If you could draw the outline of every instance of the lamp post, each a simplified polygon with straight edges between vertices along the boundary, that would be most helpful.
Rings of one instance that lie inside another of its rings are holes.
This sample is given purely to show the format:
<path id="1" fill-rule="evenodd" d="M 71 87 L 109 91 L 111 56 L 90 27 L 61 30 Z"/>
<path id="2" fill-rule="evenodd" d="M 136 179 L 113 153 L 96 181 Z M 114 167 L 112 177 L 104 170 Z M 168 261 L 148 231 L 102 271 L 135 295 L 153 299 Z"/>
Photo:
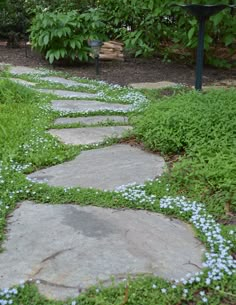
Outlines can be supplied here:
<path id="1" fill-rule="evenodd" d="M 187 4 L 176 4 L 173 6 L 178 6 L 184 9 L 189 13 L 197 18 L 199 23 L 198 42 L 196 61 L 196 68 L 195 89 L 198 90 L 202 90 L 202 74 L 203 68 L 204 48 L 204 39 L 205 23 L 206 21 L 209 17 L 214 15 L 226 8 L 230 8 L 232 9 L 236 7 L 233 5 L 215 4 L 217 5 L 209 5 Z"/>
<path id="2" fill-rule="evenodd" d="M 101 47 L 103 44 L 103 42 L 99 40 L 90 40 L 89 39 L 88 44 L 91 48 L 95 61 L 96 74 L 98 77 L 99 73 L 99 55 L 101 48 Z"/>

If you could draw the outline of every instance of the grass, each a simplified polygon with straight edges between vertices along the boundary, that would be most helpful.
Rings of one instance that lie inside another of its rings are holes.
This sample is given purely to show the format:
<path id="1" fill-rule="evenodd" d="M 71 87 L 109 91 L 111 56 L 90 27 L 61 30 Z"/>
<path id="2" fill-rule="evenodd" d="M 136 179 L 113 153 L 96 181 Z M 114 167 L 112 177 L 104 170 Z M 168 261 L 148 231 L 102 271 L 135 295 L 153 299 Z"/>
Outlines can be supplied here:
<path id="1" fill-rule="evenodd" d="M 51 187 L 45 184 L 35 184 L 25 178 L 27 173 L 71 159 L 80 153 L 80 151 L 91 147 L 63 145 L 45 132 L 59 114 L 48 108 L 51 96 L 38 93 L 29 88 L 25 88 L 8 80 L 0 80 L 0 194 L 0 241 L 4 240 L 7 216 L 14 210 L 16 203 L 22 200 L 31 200 L 41 203 L 59 204 L 68 203 L 117 208 L 144 209 L 155 212 L 164 213 L 189 221 L 189 212 L 183 214 L 178 208 L 168 209 L 161 208 L 160 201 L 164 196 L 184 195 L 190 199 L 204 202 L 206 211 L 221 220 L 230 218 L 228 214 L 234 211 L 235 200 L 234 196 L 235 144 L 235 98 L 236 90 L 210 92 L 206 94 L 200 94 L 176 90 L 171 97 L 162 97 L 159 91 L 145 92 L 151 101 L 149 106 L 142 112 L 133 113 L 130 118 L 133 125 L 136 138 L 150 150 L 161 152 L 166 159 L 178 159 L 159 180 L 146 183 L 143 188 L 146 198 L 141 191 L 135 198 L 132 187 L 124 192 L 108 192 L 92 189 Z M 201 276 L 201 280 L 192 284 L 175 284 L 156 277 L 144 276 L 118 284 L 114 281 L 112 287 L 97 286 L 83 293 L 75 299 L 64 302 L 48 300 L 39 294 L 34 283 L 26 283 L 17 287 L 18 293 L 6 291 L 0 298 L 13 301 L 16 305 L 62 305 L 66 304 L 93 305 L 122 305 L 191 304 L 235 304 L 236 286 L 236 277 L 226 273 L 220 281 L 209 284 L 205 282 L 208 270 L 206 269 Z M 105 84 L 91 82 L 100 90 L 104 89 L 115 101 L 121 92 L 129 97 L 129 89 L 113 88 Z M 234 227 L 229 221 L 225 226 L 221 225 L 223 237 L 235 244 Z M 207 240 L 200 230 L 196 229 L 198 236 L 209 249 Z M 155 196 L 155 204 L 150 204 L 149 196 Z M 112 139 L 108 144 L 114 143 Z"/>

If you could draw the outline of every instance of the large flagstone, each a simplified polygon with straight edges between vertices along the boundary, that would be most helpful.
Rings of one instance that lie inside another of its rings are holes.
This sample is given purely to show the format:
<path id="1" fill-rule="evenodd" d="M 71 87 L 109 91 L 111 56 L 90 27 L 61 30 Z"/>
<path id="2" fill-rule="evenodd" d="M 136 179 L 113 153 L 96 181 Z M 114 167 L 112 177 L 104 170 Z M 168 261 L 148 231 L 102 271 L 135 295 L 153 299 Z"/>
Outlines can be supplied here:
<path id="1" fill-rule="evenodd" d="M 59 118 L 55 120 L 54 124 L 58 125 L 71 124 L 82 123 L 80 124 L 92 125 L 100 123 L 106 123 L 110 122 L 117 123 L 126 123 L 128 122 L 128 118 L 123 116 L 114 116 L 110 115 L 109 117 L 108 115 L 102 116 L 103 115 L 99 116 L 81 117 L 71 118 L 67 117 L 63 118 Z"/>
<path id="2" fill-rule="evenodd" d="M 100 281 L 107 285 L 111 282 L 111 275 L 116 282 L 126 279 L 128 275 L 135 277 L 139 275 L 157 275 L 167 279 L 184 277 L 188 273 L 198 272 L 202 265 L 201 259 L 204 249 L 200 242 L 196 239 L 190 226 L 178 220 L 155 213 L 144 211 L 105 209 L 97 207 L 82 207 L 74 205 L 57 205 L 37 204 L 27 201 L 20 204 L 8 220 L 7 238 L 3 245 L 5 251 L 0 254 L 0 289 L 18 284 L 22 280 L 26 281 L 31 279 L 38 285 L 40 292 L 49 298 L 63 299 L 76 296 L 79 292 L 92 285 L 96 285 Z"/>
<path id="3" fill-rule="evenodd" d="M 39 182 L 45 182 L 52 186 L 73 187 L 81 186 L 82 187 L 113 190 L 117 187 L 135 182 L 142 183 L 149 179 L 153 179 L 162 174 L 164 169 L 165 163 L 163 158 L 158 155 L 144 151 L 139 148 L 123 144 L 118 144 L 103 148 L 84 151 L 73 160 L 54 166 L 40 170 L 29 175 L 29 178 Z"/>
<path id="4" fill-rule="evenodd" d="M 16 75 L 29 74 L 43 74 L 41 75 L 45 74 L 45 71 L 42 71 L 37 69 L 24 66 L 13 66 L 9 68 L 9 72 Z"/>
<path id="5" fill-rule="evenodd" d="M 114 103 L 110 103 L 102 102 L 91 100 L 53 100 L 52 103 L 52 109 L 58 111 L 69 113 L 74 113 L 78 112 L 78 113 L 102 111 L 107 111 L 105 110 L 112 111 L 120 111 L 127 112 L 131 109 L 132 105 L 127 105 Z"/>
<path id="6" fill-rule="evenodd" d="M 95 98 L 99 96 L 97 94 L 81 92 L 78 92 L 66 90 L 50 89 L 35 89 L 38 91 L 43 93 L 52 94 L 62 97 L 67 98 Z"/>
<path id="7" fill-rule="evenodd" d="M 125 131 L 132 129 L 132 127 L 130 126 L 108 126 L 106 127 L 97 127 L 75 128 L 52 129 L 50 129 L 49 132 L 52 135 L 57 137 L 61 141 L 66 144 L 81 145 L 83 145 L 101 143 L 108 138 L 121 138 Z"/>
<path id="8" fill-rule="evenodd" d="M 95 86 L 85 83 L 83 83 L 75 81 L 68 79 L 62 78 L 64 77 L 49 76 L 47 77 L 41 77 L 40 79 L 43 81 L 48 81 L 54 83 L 56 83 L 69 86 L 77 86 L 91 88 L 92 86 L 92 88 Z"/>

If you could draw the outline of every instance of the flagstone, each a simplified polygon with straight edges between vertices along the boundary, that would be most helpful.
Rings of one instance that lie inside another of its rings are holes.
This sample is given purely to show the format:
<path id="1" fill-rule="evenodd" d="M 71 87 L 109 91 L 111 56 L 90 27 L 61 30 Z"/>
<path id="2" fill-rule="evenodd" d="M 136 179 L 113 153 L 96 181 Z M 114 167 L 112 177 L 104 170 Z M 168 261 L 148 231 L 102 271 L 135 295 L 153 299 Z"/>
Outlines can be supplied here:
<path id="1" fill-rule="evenodd" d="M 26 86 L 34 86 L 37 84 L 35 83 L 24 80 L 16 78 L 10 78 L 10 80 L 19 84 Z"/>
<path id="2" fill-rule="evenodd" d="M 50 134 L 57 137 L 61 141 L 66 144 L 81 145 L 85 145 L 92 144 L 101 143 L 109 137 L 110 138 L 121 138 L 125 131 L 131 130 L 133 128 L 130 126 L 108 126 L 106 127 L 96 127 L 74 128 L 52 129 L 48 130 Z"/>
<path id="3" fill-rule="evenodd" d="M 40 70 L 38 69 L 22 66 L 13 66 L 9 68 L 9 72 L 16 75 L 27 74 L 45 74 L 45 71 Z"/>
<path id="4" fill-rule="evenodd" d="M 69 204 L 61 205 L 36 204 L 28 200 L 19 204 L 17 208 L 8 219 L 7 237 L 3 245 L 5 251 L 0 254 L 0 289 L 18 284 L 22 280 L 30 280 L 38 285 L 39 291 L 48 298 L 63 299 L 76 296 L 85 289 L 100 282 L 110 285 L 112 275 L 115 282 L 125 280 L 128 276 L 135 277 L 139 275 L 155 275 L 168 279 L 180 279 L 188 273 L 196 273 L 202 266 L 201 258 L 205 250 L 189 225 L 178 220 L 142 210 L 119 210 L 88 206 L 84 207 Z"/>
<path id="5" fill-rule="evenodd" d="M 132 83 L 128 86 L 130 86 L 137 89 L 160 89 L 170 87 L 174 87 L 178 85 L 177 83 L 166 81 L 162 81 L 160 82 L 150 82 L 136 83 Z"/>
<path id="6" fill-rule="evenodd" d="M 101 123 L 113 122 L 114 123 L 126 123 L 128 122 L 128 118 L 124 116 L 93 116 L 89 117 L 83 117 L 71 118 L 67 117 L 63 118 L 59 118 L 55 120 L 54 124 L 58 125 L 71 124 L 81 123 L 82 124 L 91 125 Z"/>
<path id="7" fill-rule="evenodd" d="M 144 151 L 139 148 L 124 144 L 116 144 L 108 147 L 83 151 L 73 160 L 54 166 L 40 170 L 27 176 L 32 180 L 38 182 L 45 182 L 51 186 L 72 187 L 80 187 L 113 190 L 117 187 L 135 182 L 140 184 L 149 179 L 153 179 L 162 174 L 164 170 L 165 162 L 163 158 L 157 154 Z"/>
<path id="8" fill-rule="evenodd" d="M 75 81 L 61 77 L 51 76 L 47 76 L 49 77 L 41 77 L 40 79 L 43 81 L 49 81 L 49 82 L 61 84 L 71 86 L 75 86 L 86 87 L 90 88 L 95 86 L 85 83 L 83 83 Z"/>
<path id="9" fill-rule="evenodd" d="M 69 113 L 77 113 L 75 112 L 81 113 L 86 112 L 106 111 L 106 110 L 111 111 L 122 111 L 127 112 L 131 109 L 132 105 L 128 105 L 115 103 L 111 103 L 101 102 L 93 100 L 53 100 L 52 103 L 52 109 L 58 111 Z"/>
<path id="10" fill-rule="evenodd" d="M 61 97 L 70 98 L 94 98 L 98 97 L 98 95 L 93 93 L 78 92 L 66 90 L 48 89 L 35 89 L 38 91 L 44 93 L 53 94 Z"/>

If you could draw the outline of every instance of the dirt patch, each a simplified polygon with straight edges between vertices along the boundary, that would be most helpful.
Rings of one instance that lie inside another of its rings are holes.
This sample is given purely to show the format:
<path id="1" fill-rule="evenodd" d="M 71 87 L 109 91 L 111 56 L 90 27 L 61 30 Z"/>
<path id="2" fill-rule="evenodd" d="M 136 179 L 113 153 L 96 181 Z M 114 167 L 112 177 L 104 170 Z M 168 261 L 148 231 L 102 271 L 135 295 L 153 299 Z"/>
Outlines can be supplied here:
<path id="1" fill-rule="evenodd" d="M 123 62 L 114 61 L 106 62 L 101 62 L 99 79 L 112 83 L 116 83 L 122 85 L 128 85 L 129 83 L 146 82 L 152 82 L 167 81 L 189 85 L 193 85 L 195 76 L 194 70 L 194 66 L 190 66 L 173 62 L 169 63 L 164 63 L 159 57 L 150 59 L 132 58 L 128 58 Z M 70 73 L 75 76 L 92 78 L 96 78 L 94 63 L 89 63 L 84 64 L 76 63 L 71 66 L 51 65 L 38 54 L 28 49 L 28 56 L 26 57 L 25 47 L 12 49 L 7 47 L 2 43 L 0 46 L 0 61 L 14 65 L 18 65 L 32 67 L 43 67 Z M 231 79 L 236 80 L 236 68 L 228 70 L 205 67 L 203 78 L 204 85 L 208 85 L 217 82 L 219 83 L 226 79 Z M 167 92 L 167 96 L 171 93 Z"/>

